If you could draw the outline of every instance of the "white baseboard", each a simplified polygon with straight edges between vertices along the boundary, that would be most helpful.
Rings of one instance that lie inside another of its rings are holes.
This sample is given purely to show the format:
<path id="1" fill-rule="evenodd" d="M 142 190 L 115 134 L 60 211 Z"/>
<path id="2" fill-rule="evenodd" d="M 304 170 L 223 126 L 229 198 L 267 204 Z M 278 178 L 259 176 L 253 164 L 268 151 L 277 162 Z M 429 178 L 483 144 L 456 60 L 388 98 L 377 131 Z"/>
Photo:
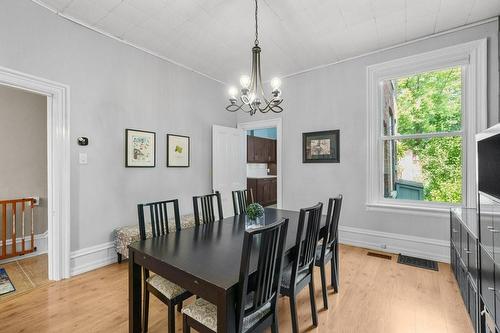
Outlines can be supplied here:
<path id="1" fill-rule="evenodd" d="M 449 245 L 447 241 L 377 231 L 343 226 L 339 226 L 339 235 L 340 243 L 360 247 L 381 251 L 393 253 L 401 253 L 407 255 L 449 263 L 450 262 Z M 77 275 L 86 272 L 117 262 L 117 257 L 113 241 L 102 244 L 78 250 L 71 253 L 71 276 Z"/>
<path id="2" fill-rule="evenodd" d="M 70 275 L 72 276 L 80 274 L 86 272 L 111 264 L 117 262 L 117 257 L 114 245 L 114 242 L 108 242 L 106 243 L 78 250 L 71 253 Z"/>
<path id="3" fill-rule="evenodd" d="M 339 241 L 343 244 L 366 248 L 385 252 L 401 254 L 448 263 L 450 262 L 450 245 L 449 241 L 425 238 L 399 234 L 383 232 L 366 229 L 357 228 L 345 226 L 339 226 Z"/>
<path id="4" fill-rule="evenodd" d="M 34 235 L 35 243 L 37 250 L 34 252 L 23 255 L 5 259 L 4 260 L 0 260 L 0 264 L 2 264 L 14 261 L 32 257 L 47 253 L 48 251 L 48 232 L 46 231 L 45 233 Z M 31 248 L 31 241 L 30 237 L 25 237 L 25 248 Z M 16 238 L 16 245 L 19 250 L 21 248 L 22 238 L 18 237 L 20 238 Z M 12 239 L 6 240 L 7 250 L 9 252 L 12 245 Z M 0 240 L 0 247 L 3 247 L 3 242 Z"/>

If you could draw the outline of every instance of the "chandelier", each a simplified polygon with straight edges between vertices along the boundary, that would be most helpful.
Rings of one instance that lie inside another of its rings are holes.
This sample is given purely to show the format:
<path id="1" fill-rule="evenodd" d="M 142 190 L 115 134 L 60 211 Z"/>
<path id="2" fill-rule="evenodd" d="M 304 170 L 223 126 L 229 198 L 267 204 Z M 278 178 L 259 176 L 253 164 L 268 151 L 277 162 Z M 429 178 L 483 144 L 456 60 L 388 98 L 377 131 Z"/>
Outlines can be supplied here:
<path id="1" fill-rule="evenodd" d="M 272 90 L 270 99 L 266 98 L 263 87 L 261 75 L 261 67 L 260 58 L 261 48 L 259 47 L 258 30 L 258 7 L 257 0 L 255 0 L 255 38 L 254 45 L 252 49 L 252 57 L 251 78 L 247 75 L 241 75 L 240 80 L 241 87 L 239 97 L 237 87 L 229 87 L 230 104 L 226 108 L 227 111 L 234 112 L 241 110 L 253 116 L 258 111 L 264 113 L 271 112 L 279 113 L 284 110 L 280 105 L 282 102 L 280 87 L 282 81 L 278 78 L 273 78 L 270 83 Z"/>

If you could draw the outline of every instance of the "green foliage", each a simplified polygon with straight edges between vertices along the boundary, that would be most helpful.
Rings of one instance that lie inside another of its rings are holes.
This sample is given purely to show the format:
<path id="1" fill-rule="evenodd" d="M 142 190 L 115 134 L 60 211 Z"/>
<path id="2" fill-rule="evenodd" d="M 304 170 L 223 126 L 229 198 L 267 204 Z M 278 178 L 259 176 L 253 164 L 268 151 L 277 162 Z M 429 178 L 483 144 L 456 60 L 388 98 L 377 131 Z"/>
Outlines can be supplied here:
<path id="1" fill-rule="evenodd" d="M 247 210 L 247 216 L 252 220 L 254 220 L 263 216 L 264 214 L 264 209 L 260 204 L 256 203 L 251 203 L 253 204 L 248 205 Z"/>
<path id="2" fill-rule="evenodd" d="M 461 68 L 455 68 L 433 72 L 428 72 L 401 79 L 396 81 L 397 125 L 398 134 L 408 134 L 459 131 L 461 127 L 461 87 Z M 397 146 L 398 160 L 407 151 L 411 151 L 416 155 L 421 166 L 424 180 L 424 200 L 443 202 L 458 203 L 462 201 L 462 146 L 461 137 L 440 137 L 429 139 L 407 139 L 398 141 Z"/>

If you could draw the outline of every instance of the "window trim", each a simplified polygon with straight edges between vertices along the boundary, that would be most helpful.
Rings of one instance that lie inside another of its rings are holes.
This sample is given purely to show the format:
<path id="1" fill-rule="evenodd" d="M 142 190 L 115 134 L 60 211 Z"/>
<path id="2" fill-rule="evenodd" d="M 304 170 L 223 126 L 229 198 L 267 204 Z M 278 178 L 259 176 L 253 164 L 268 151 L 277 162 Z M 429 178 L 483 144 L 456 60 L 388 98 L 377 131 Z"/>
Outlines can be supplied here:
<path id="1" fill-rule="evenodd" d="M 476 170 L 475 153 L 476 147 L 475 134 L 485 129 L 487 124 L 487 39 L 482 39 L 461 44 L 407 57 L 373 65 L 367 67 L 367 168 L 366 172 L 367 178 L 366 209 L 373 210 L 399 212 L 410 212 L 420 214 L 443 215 L 448 213 L 449 208 L 456 205 L 447 203 L 425 202 L 415 200 L 389 199 L 383 197 L 383 164 L 382 115 L 381 108 L 383 104 L 381 83 L 385 80 L 406 77 L 420 73 L 458 66 L 462 66 L 463 95 L 462 100 L 463 126 L 461 131 L 436 133 L 431 134 L 437 136 L 448 136 L 452 133 L 463 137 L 463 206 L 476 207 Z M 420 133 L 411 136 L 419 137 Z M 429 132 L 424 134 L 428 138 Z M 384 136 L 394 138 L 397 136 Z M 408 134 L 403 136 L 408 139 Z"/>

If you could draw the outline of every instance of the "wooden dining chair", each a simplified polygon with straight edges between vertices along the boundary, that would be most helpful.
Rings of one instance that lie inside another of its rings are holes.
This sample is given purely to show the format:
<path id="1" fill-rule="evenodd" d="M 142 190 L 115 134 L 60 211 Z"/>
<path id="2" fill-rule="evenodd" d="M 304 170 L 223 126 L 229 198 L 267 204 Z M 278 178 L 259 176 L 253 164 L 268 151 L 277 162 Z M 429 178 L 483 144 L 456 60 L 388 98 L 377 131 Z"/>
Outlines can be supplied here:
<path id="1" fill-rule="evenodd" d="M 246 209 L 248 205 L 254 202 L 253 192 L 251 188 L 246 190 L 242 190 L 232 191 L 232 196 L 234 212 L 234 215 L 238 215 L 246 213 Z"/>
<path id="2" fill-rule="evenodd" d="M 301 209 L 300 211 L 295 246 L 290 259 L 290 262 L 283 270 L 281 286 L 281 294 L 285 296 L 289 297 L 292 321 L 292 327 L 293 333 L 298 333 L 298 321 L 296 309 L 296 296 L 305 286 L 309 285 L 309 289 L 312 317 L 313 325 L 317 327 L 318 323 L 314 291 L 314 268 L 316 248 L 319 236 L 321 218 L 323 204 L 319 203 L 313 207 Z"/>
<path id="3" fill-rule="evenodd" d="M 288 226 L 288 219 L 284 219 L 270 225 L 245 232 L 242 251 L 239 279 L 238 298 L 236 309 L 236 332 L 261 332 L 270 325 L 273 333 L 278 333 L 277 300 L 279 293 L 282 269 L 282 262 Z M 183 333 L 189 333 L 192 327 L 199 332 L 217 332 L 217 306 L 199 297 L 194 303 L 183 308 Z M 258 258 L 256 271 L 251 274 L 252 255 Z M 252 249 L 258 247 L 258 252 Z"/>
<path id="4" fill-rule="evenodd" d="M 216 191 L 216 193 L 199 196 L 193 196 L 193 206 L 195 221 L 196 224 L 212 222 L 223 219 L 223 214 L 221 198 L 220 192 Z M 214 209 L 214 201 L 216 201 L 217 209 L 217 213 Z M 201 212 L 201 218 L 199 217 Z"/>
<path id="5" fill-rule="evenodd" d="M 149 271 L 144 268 L 143 273 L 144 284 L 143 287 L 144 294 L 143 301 L 143 322 L 142 324 L 143 332 L 147 332 L 148 328 L 149 304 L 149 294 L 151 293 L 168 306 L 168 333 L 175 333 L 175 305 L 177 305 L 179 312 L 182 307 L 182 302 L 186 299 L 193 295 L 181 287 L 158 275 L 150 276 Z M 179 205 L 177 199 L 143 204 L 138 204 L 138 210 L 139 228 L 141 240 L 146 240 L 146 219 L 151 225 L 152 239 L 170 233 L 169 219 L 174 218 L 176 232 L 181 229 L 180 222 Z M 150 214 L 145 213 L 148 209 Z"/>
<path id="6" fill-rule="evenodd" d="M 338 292 L 339 284 L 339 267 L 338 244 L 338 228 L 343 196 L 339 195 L 338 197 L 329 199 L 328 208 L 324 233 L 321 237 L 320 243 L 316 249 L 316 254 L 315 265 L 320 268 L 324 308 L 328 309 L 328 303 L 326 281 L 326 275 L 325 268 L 329 261 L 331 263 L 331 284 L 334 290 L 334 294 Z"/>

